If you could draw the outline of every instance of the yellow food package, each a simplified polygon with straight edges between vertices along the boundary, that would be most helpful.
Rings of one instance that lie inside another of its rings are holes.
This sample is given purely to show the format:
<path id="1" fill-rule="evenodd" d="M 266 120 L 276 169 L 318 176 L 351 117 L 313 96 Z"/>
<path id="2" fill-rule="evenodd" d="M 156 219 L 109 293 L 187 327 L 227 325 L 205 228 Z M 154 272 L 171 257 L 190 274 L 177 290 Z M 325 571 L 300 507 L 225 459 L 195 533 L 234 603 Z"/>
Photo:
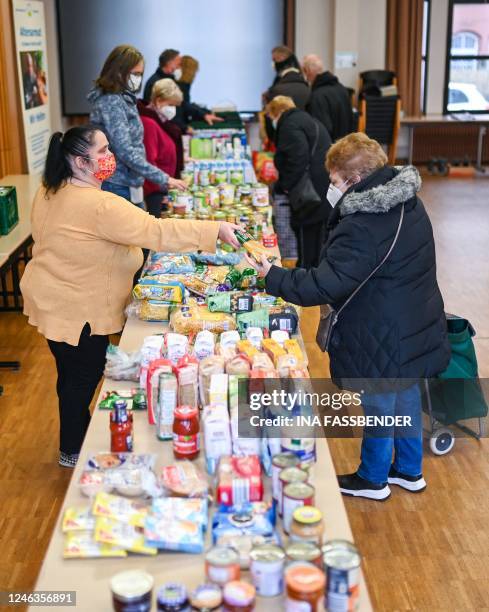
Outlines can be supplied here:
<path id="1" fill-rule="evenodd" d="M 156 300 L 150 300 L 144 299 L 141 303 L 141 307 L 139 317 L 141 320 L 150 321 L 168 321 L 171 304 L 164 302 Z"/>
<path id="2" fill-rule="evenodd" d="M 236 329 L 236 322 L 233 316 L 227 313 L 215 312 L 210 312 L 204 305 L 194 307 L 185 306 L 177 308 L 171 313 L 170 320 L 170 328 L 177 333 L 187 335 L 201 331 L 206 330 L 216 333 L 221 333 Z"/>
<path id="3" fill-rule="evenodd" d="M 95 541 L 93 531 L 70 531 L 65 534 L 63 550 L 63 558 L 71 558 L 127 557 L 127 553 L 124 549 L 108 544 Z"/>
<path id="4" fill-rule="evenodd" d="M 289 339 L 284 342 L 284 348 L 286 352 L 295 356 L 299 364 L 304 364 L 304 356 L 299 344 L 296 339 Z"/>
<path id="5" fill-rule="evenodd" d="M 122 523 L 113 519 L 100 517 L 96 519 L 95 534 L 95 541 L 119 547 L 131 552 L 140 554 L 153 555 L 157 555 L 157 549 L 153 547 L 145 546 L 144 532 L 133 526 L 126 523 Z"/>
<path id="6" fill-rule="evenodd" d="M 62 524 L 62 532 L 75 531 L 88 531 L 94 529 L 96 520 L 93 515 L 89 506 L 81 506 L 79 507 L 74 507 L 66 508 L 64 514 Z"/>
<path id="7" fill-rule="evenodd" d="M 249 359 L 253 359 L 253 357 L 259 353 L 258 349 L 248 340 L 241 340 L 237 342 L 236 347 L 239 353 L 245 354 Z"/>
<path id="8" fill-rule="evenodd" d="M 92 510 L 93 515 L 99 517 L 110 518 L 135 526 L 144 527 L 144 522 L 149 508 L 142 502 L 102 492 L 99 492 L 95 498 Z"/>
<path id="9" fill-rule="evenodd" d="M 272 360 L 276 367 L 278 362 L 278 357 L 286 355 L 286 351 L 279 345 L 277 341 L 271 338 L 267 338 L 262 341 L 262 346 L 263 350 L 267 353 Z"/>

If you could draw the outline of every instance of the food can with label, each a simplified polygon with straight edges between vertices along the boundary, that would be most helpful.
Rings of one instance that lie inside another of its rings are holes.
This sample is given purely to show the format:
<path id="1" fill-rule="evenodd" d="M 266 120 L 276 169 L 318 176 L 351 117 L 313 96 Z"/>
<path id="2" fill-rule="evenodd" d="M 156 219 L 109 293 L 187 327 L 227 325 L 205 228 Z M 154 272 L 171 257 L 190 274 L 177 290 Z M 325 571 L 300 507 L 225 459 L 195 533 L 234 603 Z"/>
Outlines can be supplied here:
<path id="1" fill-rule="evenodd" d="M 317 545 L 321 546 L 323 542 L 324 526 L 322 512 L 316 507 L 311 505 L 307 506 L 298 507 L 293 511 L 292 520 L 289 531 L 291 541 L 306 541 L 315 543 Z"/>
<path id="2" fill-rule="evenodd" d="M 261 184 L 255 184 L 252 188 L 252 202 L 253 206 L 258 207 L 256 208 L 269 206 L 269 190 L 268 186 Z"/>
<path id="3" fill-rule="evenodd" d="M 285 533 L 289 534 L 293 514 L 296 509 L 302 506 L 314 506 L 314 500 L 315 490 L 312 485 L 305 482 L 295 482 L 286 486 L 283 490 L 283 526 Z"/>
<path id="4" fill-rule="evenodd" d="M 192 193 L 182 192 L 177 195 L 176 201 L 174 205 L 174 212 L 178 214 L 182 214 L 185 212 L 190 212 L 193 208 L 193 203 L 194 201 Z"/>
<path id="5" fill-rule="evenodd" d="M 204 192 L 202 191 L 198 191 L 194 193 L 193 198 L 193 208 L 197 211 L 207 207 L 206 200 L 206 196 Z"/>
<path id="6" fill-rule="evenodd" d="M 308 473 L 298 467 L 295 466 L 286 468 L 280 471 L 279 476 L 278 506 L 279 515 L 282 516 L 283 514 L 283 491 L 286 486 L 294 482 L 306 482 L 308 479 Z"/>
<path id="7" fill-rule="evenodd" d="M 323 567 L 327 580 L 327 585 L 325 597 L 325 605 L 327 609 L 336 612 L 355 612 L 359 607 L 359 589 L 361 556 L 354 544 L 345 540 L 332 540 L 325 543 L 322 548 L 323 560 Z"/>
<path id="8" fill-rule="evenodd" d="M 326 579 L 323 571 L 319 568 L 309 563 L 296 563 L 289 566 L 285 571 L 286 597 L 285 608 L 286 612 L 316 612 L 320 609 L 319 606 L 324 594 L 325 584 Z"/>
<path id="9" fill-rule="evenodd" d="M 205 569 L 207 579 L 212 583 L 222 586 L 231 581 L 239 580 L 240 576 L 240 560 L 239 553 L 234 549 L 226 547 L 219 547 L 217 546 L 210 549 L 205 558 Z"/>
<path id="10" fill-rule="evenodd" d="M 302 464 L 312 464 L 316 462 L 315 438 L 282 438 L 281 443 L 281 448 L 283 452 L 292 452 L 297 456 Z"/>
<path id="11" fill-rule="evenodd" d="M 283 590 L 283 575 L 285 558 L 285 554 L 282 548 L 273 544 L 263 544 L 252 549 L 250 553 L 250 568 L 252 580 L 258 595 L 266 597 L 273 597 L 279 595 Z"/>
<path id="12" fill-rule="evenodd" d="M 322 552 L 320 547 L 311 542 L 306 542 L 298 541 L 289 543 L 289 544 L 285 550 L 286 556 L 286 564 L 288 565 L 299 562 L 305 562 L 312 563 L 322 569 Z"/>
<path id="13" fill-rule="evenodd" d="M 278 502 L 279 496 L 279 475 L 282 470 L 289 467 L 294 467 L 299 464 L 299 460 L 292 452 L 283 452 L 275 455 L 272 460 L 272 498 Z"/>
<path id="14" fill-rule="evenodd" d="M 215 208 L 219 208 L 220 201 L 219 192 L 218 188 L 213 186 L 208 186 L 205 191 L 206 199 L 206 203 L 208 207 Z"/>
<path id="15" fill-rule="evenodd" d="M 235 190 L 235 184 L 230 184 L 224 183 L 219 186 L 220 192 L 220 197 L 221 205 L 228 206 L 234 204 Z"/>

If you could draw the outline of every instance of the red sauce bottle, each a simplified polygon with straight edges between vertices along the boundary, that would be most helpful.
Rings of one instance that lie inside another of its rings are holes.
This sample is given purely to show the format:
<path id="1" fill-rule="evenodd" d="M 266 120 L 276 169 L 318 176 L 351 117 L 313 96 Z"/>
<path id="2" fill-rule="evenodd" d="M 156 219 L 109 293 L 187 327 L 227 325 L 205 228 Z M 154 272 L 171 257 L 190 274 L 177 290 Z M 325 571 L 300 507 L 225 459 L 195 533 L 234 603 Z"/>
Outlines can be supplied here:
<path id="1" fill-rule="evenodd" d="M 127 408 L 127 403 L 123 400 L 117 400 L 114 404 L 114 408 L 111 412 L 110 417 L 111 447 L 111 452 L 133 452 L 133 418 L 132 413 L 128 413 Z"/>
<path id="2" fill-rule="evenodd" d="M 175 458 L 180 459 L 187 459 L 191 460 L 196 458 L 199 454 L 200 450 L 200 427 L 198 413 L 198 409 L 191 406 L 178 406 L 174 412 L 173 435 L 173 449 Z"/>

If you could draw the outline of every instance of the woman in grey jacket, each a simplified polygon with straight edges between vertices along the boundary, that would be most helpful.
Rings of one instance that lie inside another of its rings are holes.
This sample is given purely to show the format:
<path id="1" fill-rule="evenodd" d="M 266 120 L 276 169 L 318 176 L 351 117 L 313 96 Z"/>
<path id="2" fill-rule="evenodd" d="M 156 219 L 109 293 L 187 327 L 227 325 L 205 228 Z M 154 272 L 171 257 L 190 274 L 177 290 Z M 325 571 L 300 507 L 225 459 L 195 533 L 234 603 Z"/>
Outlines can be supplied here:
<path id="1" fill-rule="evenodd" d="M 161 170 L 147 161 L 143 139 L 143 126 L 136 105 L 136 93 L 140 90 L 144 65 L 143 55 L 132 46 L 122 45 L 112 50 L 105 62 L 100 75 L 95 83 L 95 88 L 87 95 L 92 108 L 89 120 L 106 134 L 116 159 L 117 167 L 110 180 L 103 183 L 102 188 L 125 198 L 138 206 L 143 207 L 143 184 L 146 179 L 161 186 L 163 191 L 169 188 L 185 189 L 185 184 L 181 181 L 170 177 Z"/>

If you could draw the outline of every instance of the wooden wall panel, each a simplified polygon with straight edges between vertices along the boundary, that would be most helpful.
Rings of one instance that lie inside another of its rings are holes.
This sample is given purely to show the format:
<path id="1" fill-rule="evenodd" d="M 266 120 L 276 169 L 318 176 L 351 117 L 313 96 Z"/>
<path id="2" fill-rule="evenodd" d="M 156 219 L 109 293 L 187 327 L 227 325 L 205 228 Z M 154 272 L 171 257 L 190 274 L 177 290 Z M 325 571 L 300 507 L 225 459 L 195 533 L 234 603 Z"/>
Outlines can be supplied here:
<path id="1" fill-rule="evenodd" d="M 27 172 L 27 165 L 23 133 L 22 112 L 20 104 L 19 85 L 18 79 L 14 35 L 12 7 L 10 0 L 1 0 L 0 5 L 0 177 L 10 174 L 21 174 Z"/>

